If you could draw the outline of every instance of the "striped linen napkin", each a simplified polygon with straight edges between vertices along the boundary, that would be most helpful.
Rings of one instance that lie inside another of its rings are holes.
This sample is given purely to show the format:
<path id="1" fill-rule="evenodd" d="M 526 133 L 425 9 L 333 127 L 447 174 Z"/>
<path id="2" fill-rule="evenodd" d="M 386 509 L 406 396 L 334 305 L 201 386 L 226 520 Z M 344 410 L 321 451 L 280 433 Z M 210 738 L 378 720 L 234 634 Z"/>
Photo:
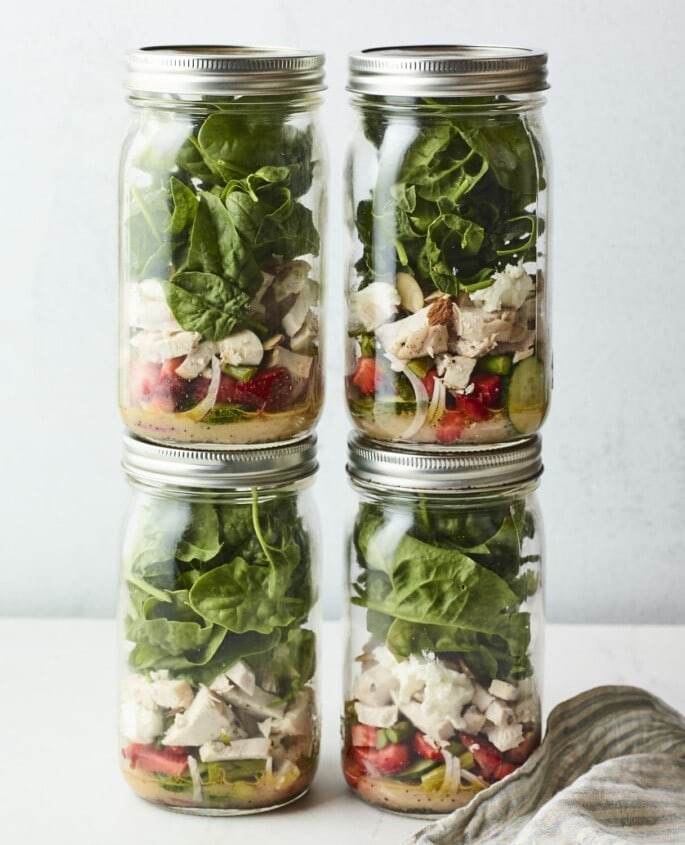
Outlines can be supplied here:
<path id="1" fill-rule="evenodd" d="M 598 686 L 558 705 L 550 714 L 544 741 L 524 765 L 504 780 L 479 794 L 466 806 L 419 831 L 406 845 L 577 845 L 617 845 L 621 843 L 647 843 L 651 845 L 685 845 L 685 717 L 645 690 L 627 686 Z"/>

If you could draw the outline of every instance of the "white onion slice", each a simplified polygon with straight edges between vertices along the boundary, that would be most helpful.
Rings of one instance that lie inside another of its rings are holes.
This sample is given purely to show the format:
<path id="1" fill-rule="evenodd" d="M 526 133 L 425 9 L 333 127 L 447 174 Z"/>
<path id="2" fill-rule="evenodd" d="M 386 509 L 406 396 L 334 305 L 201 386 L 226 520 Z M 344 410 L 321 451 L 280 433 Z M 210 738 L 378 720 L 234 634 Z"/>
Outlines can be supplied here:
<path id="1" fill-rule="evenodd" d="M 426 424 L 431 425 L 442 417 L 445 411 L 446 403 L 446 388 L 442 379 L 435 379 L 434 381 L 432 397 L 427 411 Z"/>
<path id="2" fill-rule="evenodd" d="M 192 800 L 197 803 L 202 802 L 202 782 L 197 761 L 192 755 L 188 755 L 187 760 L 190 775 L 193 786 Z"/>
<path id="3" fill-rule="evenodd" d="M 401 361 L 395 356 L 390 353 L 386 352 L 385 355 L 391 363 L 393 370 L 403 373 L 407 378 L 412 386 L 415 394 L 416 404 L 416 410 L 412 421 L 404 431 L 400 434 L 400 438 L 405 439 L 411 438 L 421 429 L 425 422 L 427 413 L 428 395 L 425 387 L 420 379 L 408 368 L 407 364 Z"/>
<path id="4" fill-rule="evenodd" d="M 211 362 L 212 375 L 206 396 L 194 407 L 181 415 L 195 421 L 199 421 L 203 419 L 214 406 L 218 392 L 221 376 L 221 370 L 219 358 L 214 356 Z"/>
<path id="5" fill-rule="evenodd" d="M 443 748 L 442 753 L 445 764 L 445 773 L 442 786 L 442 790 L 458 792 L 461 786 L 461 766 L 459 758 L 453 755 L 448 751 Z"/>

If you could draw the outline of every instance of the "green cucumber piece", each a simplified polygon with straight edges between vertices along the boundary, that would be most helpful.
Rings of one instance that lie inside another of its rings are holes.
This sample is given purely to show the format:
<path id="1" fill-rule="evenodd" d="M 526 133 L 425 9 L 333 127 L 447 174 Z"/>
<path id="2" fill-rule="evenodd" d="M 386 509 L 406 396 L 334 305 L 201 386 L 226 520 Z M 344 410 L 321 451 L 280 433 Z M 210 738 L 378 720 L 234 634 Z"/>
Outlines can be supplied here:
<path id="1" fill-rule="evenodd" d="M 507 393 L 507 413 L 512 424 L 521 434 L 530 434 L 539 428 L 545 415 L 547 405 L 546 398 L 545 369 L 544 364 L 538 359 L 534 357 L 528 357 L 514 366 Z"/>
<path id="2" fill-rule="evenodd" d="M 259 367 L 253 366 L 231 365 L 222 363 L 221 368 L 222 373 L 241 382 L 248 382 L 257 372 Z"/>
<path id="3" fill-rule="evenodd" d="M 420 759 L 412 764 L 406 769 L 396 774 L 392 775 L 392 779 L 402 781 L 419 780 L 439 764 L 435 761 L 427 759 Z"/>
<path id="4" fill-rule="evenodd" d="M 486 356 L 478 360 L 476 367 L 477 371 L 506 376 L 510 374 L 512 367 L 512 360 L 510 356 L 506 355 L 493 355 Z"/>
<path id="5" fill-rule="evenodd" d="M 433 358 L 429 356 L 422 357 L 411 360 L 407 363 L 407 368 L 420 378 L 424 378 L 429 371 L 435 366 L 435 362 Z"/>

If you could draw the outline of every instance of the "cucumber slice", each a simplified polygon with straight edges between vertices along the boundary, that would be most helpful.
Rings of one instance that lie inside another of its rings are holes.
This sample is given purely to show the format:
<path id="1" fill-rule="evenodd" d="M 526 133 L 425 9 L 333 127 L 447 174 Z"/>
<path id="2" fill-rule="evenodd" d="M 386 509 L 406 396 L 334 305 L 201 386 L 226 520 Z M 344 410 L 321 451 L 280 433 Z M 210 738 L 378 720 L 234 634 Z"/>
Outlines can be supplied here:
<path id="1" fill-rule="evenodd" d="M 540 426 L 545 415 L 547 405 L 546 398 L 545 371 L 543 363 L 535 357 L 530 357 L 520 362 L 514 367 L 507 393 L 507 410 L 510 421 L 521 434 L 529 434 L 533 432 Z"/>
<path id="2" fill-rule="evenodd" d="M 424 759 L 420 759 L 401 772 L 392 775 L 393 779 L 401 781 L 419 780 L 439 764 L 435 761 Z"/>
<path id="3" fill-rule="evenodd" d="M 512 360 L 510 355 L 494 355 L 486 356 L 478 360 L 476 367 L 478 371 L 501 375 L 509 375 L 512 367 Z"/>
<path id="4" fill-rule="evenodd" d="M 258 371 L 258 367 L 254 366 L 233 365 L 223 364 L 221 366 L 222 373 L 231 377 L 243 383 L 249 381 Z"/>

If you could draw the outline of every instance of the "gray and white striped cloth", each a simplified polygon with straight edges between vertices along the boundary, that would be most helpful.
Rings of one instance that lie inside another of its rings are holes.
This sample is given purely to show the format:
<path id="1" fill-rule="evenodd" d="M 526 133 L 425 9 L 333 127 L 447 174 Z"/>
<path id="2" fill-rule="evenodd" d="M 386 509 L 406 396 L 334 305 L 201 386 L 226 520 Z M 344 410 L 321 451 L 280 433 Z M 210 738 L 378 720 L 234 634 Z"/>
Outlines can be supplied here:
<path id="1" fill-rule="evenodd" d="M 549 715 L 544 741 L 524 765 L 506 779 L 479 794 L 469 804 L 421 830 L 406 845 L 568 845 L 617 845 L 621 843 L 647 843 L 651 845 L 685 845 L 685 717 L 645 690 L 625 686 L 600 686 L 559 704 Z"/>

